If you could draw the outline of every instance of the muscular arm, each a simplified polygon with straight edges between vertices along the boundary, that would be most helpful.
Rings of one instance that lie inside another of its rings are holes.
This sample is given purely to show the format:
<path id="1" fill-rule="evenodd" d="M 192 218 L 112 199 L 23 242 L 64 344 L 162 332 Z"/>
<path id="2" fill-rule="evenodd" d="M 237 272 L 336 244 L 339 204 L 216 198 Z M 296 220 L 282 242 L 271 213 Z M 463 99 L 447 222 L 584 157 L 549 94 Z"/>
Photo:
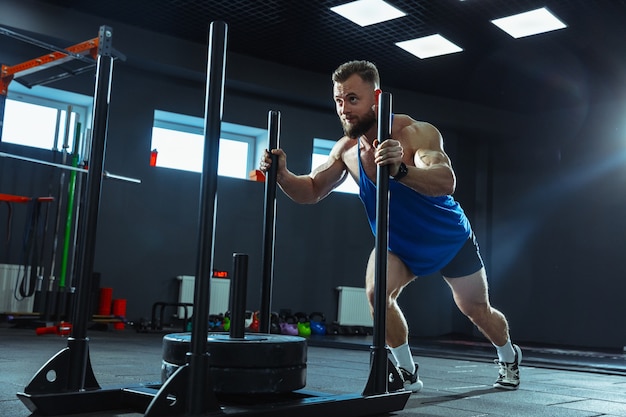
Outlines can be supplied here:
<path id="1" fill-rule="evenodd" d="M 331 191 L 342 183 L 347 176 L 346 167 L 341 157 L 342 151 L 342 147 L 339 142 L 333 148 L 326 162 L 316 168 L 309 175 L 297 175 L 288 170 L 286 164 L 286 154 L 280 149 L 271 150 L 278 158 L 277 183 L 284 193 L 288 196 L 295 202 L 302 204 L 313 204 L 318 202 L 328 195 Z M 268 171 L 271 160 L 266 152 L 261 168 L 264 171 Z"/>
<path id="2" fill-rule="evenodd" d="M 427 123 L 412 122 L 407 124 L 394 135 L 398 141 L 389 141 L 387 153 L 380 152 L 386 144 L 381 144 L 377 152 L 377 163 L 389 163 L 391 176 L 397 174 L 400 164 L 404 160 L 408 169 L 408 174 L 399 181 L 424 195 L 435 196 L 450 195 L 454 193 L 456 185 L 456 178 L 449 158 L 443 149 L 443 139 L 439 131 L 433 126 Z M 399 147 L 402 143 L 402 152 L 394 151 L 394 145 Z M 407 160 L 410 155 L 412 161 Z M 385 159 L 384 155 L 388 155 Z"/>
<path id="3" fill-rule="evenodd" d="M 435 196 L 450 195 L 454 193 L 456 185 L 456 178 L 449 159 L 442 149 L 438 150 L 420 148 L 415 152 L 414 159 L 415 167 L 408 167 L 410 173 L 400 181 L 424 195 Z M 412 174 L 413 169 L 417 172 Z"/>

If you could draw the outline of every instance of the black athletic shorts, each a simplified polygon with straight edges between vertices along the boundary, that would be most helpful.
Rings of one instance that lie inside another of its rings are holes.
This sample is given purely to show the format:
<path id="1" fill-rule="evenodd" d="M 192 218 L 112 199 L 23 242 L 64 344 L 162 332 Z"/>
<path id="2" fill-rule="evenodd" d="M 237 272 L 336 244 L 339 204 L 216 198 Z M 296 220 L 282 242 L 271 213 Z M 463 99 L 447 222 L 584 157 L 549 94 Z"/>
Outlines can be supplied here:
<path id="1" fill-rule="evenodd" d="M 474 233 L 472 233 L 466 242 L 453 259 L 440 271 L 443 276 L 447 278 L 456 278 L 470 275 L 480 270 L 484 265 Z"/>

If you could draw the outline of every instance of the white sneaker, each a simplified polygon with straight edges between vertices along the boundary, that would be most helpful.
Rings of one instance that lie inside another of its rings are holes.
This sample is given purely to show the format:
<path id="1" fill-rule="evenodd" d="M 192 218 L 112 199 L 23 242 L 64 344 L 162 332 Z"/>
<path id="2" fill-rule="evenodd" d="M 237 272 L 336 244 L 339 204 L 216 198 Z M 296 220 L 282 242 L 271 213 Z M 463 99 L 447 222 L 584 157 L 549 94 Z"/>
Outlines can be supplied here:
<path id="1" fill-rule="evenodd" d="M 398 368 L 400 376 L 401 376 L 404 382 L 404 389 L 410 391 L 414 393 L 419 392 L 423 387 L 423 382 L 419 379 L 418 370 L 419 365 L 415 363 L 415 372 L 412 374 L 408 371 L 403 368 Z"/>
<path id="2" fill-rule="evenodd" d="M 496 359 L 494 362 L 499 365 L 499 376 L 497 380 L 493 385 L 496 388 L 510 390 L 514 390 L 518 389 L 520 383 L 519 366 L 522 360 L 522 352 L 518 345 L 513 344 L 513 347 L 515 351 L 515 360 L 511 363 L 501 362 Z"/>

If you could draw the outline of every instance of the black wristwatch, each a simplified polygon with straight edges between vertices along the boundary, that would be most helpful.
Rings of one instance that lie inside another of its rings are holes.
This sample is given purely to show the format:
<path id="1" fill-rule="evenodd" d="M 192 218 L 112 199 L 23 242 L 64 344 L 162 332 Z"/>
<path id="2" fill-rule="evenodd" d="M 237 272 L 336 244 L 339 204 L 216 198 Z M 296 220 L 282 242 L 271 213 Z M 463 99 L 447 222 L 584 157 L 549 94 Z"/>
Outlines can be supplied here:
<path id="1" fill-rule="evenodd" d="M 408 169 L 405 163 L 402 162 L 399 167 L 398 171 L 396 175 L 391 177 L 393 180 L 398 181 L 403 178 L 408 174 Z"/>

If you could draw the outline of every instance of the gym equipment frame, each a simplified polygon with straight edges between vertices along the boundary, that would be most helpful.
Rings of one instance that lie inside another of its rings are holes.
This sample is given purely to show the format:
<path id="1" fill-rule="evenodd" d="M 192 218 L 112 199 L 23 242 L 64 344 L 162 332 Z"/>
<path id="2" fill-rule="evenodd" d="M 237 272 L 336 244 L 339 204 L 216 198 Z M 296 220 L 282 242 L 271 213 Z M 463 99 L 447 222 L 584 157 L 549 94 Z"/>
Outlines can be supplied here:
<path id="1" fill-rule="evenodd" d="M 369 378 L 363 393 L 337 395 L 299 390 L 284 394 L 273 394 L 264 399 L 256 396 L 251 400 L 244 395 L 219 396 L 213 391 L 207 351 L 208 320 L 194 319 L 191 335 L 191 347 L 187 363 L 176 370 L 163 384 L 102 388 L 98 385 L 89 360 L 85 316 L 79 313 L 86 311 L 89 293 L 86 278 L 92 273 L 95 248 L 95 239 L 102 172 L 108 108 L 104 93 L 110 86 L 112 67 L 110 54 L 105 50 L 99 50 L 97 79 L 94 139 L 91 155 L 92 166 L 87 175 L 87 210 L 78 293 L 78 301 L 68 346 L 47 362 L 18 396 L 29 409 L 42 415 L 56 415 L 127 409 L 145 413 L 146 417 L 173 416 L 236 415 L 278 417 L 340 415 L 345 417 L 384 414 L 404 408 L 411 392 L 403 390 L 403 383 L 395 367 L 389 360 L 385 344 L 388 181 L 388 167 L 378 167 L 377 219 L 376 255 L 374 337 Z M 201 180 L 197 269 L 194 292 L 194 317 L 200 318 L 208 317 L 210 292 L 213 250 L 213 236 L 217 182 L 217 164 L 222 113 L 227 35 L 227 23 L 217 21 L 210 24 L 205 111 L 205 150 Z M 380 97 L 378 138 L 390 136 L 391 95 L 384 92 Z M 276 164 L 272 164 L 266 185 L 266 211 L 265 223 L 273 221 L 274 192 L 267 189 L 275 186 Z M 264 256 L 270 264 L 274 251 L 268 246 L 273 240 L 273 227 L 266 226 Z M 277 113 L 270 113 L 270 144 L 278 142 Z M 263 309 L 269 308 L 270 281 L 263 284 Z M 111 29 L 103 30 L 110 45 Z M 46 377 L 49 373 L 57 374 L 53 382 Z M 265 264 L 264 268 L 270 276 L 272 267 Z M 268 327 L 263 323 L 262 332 Z"/>

